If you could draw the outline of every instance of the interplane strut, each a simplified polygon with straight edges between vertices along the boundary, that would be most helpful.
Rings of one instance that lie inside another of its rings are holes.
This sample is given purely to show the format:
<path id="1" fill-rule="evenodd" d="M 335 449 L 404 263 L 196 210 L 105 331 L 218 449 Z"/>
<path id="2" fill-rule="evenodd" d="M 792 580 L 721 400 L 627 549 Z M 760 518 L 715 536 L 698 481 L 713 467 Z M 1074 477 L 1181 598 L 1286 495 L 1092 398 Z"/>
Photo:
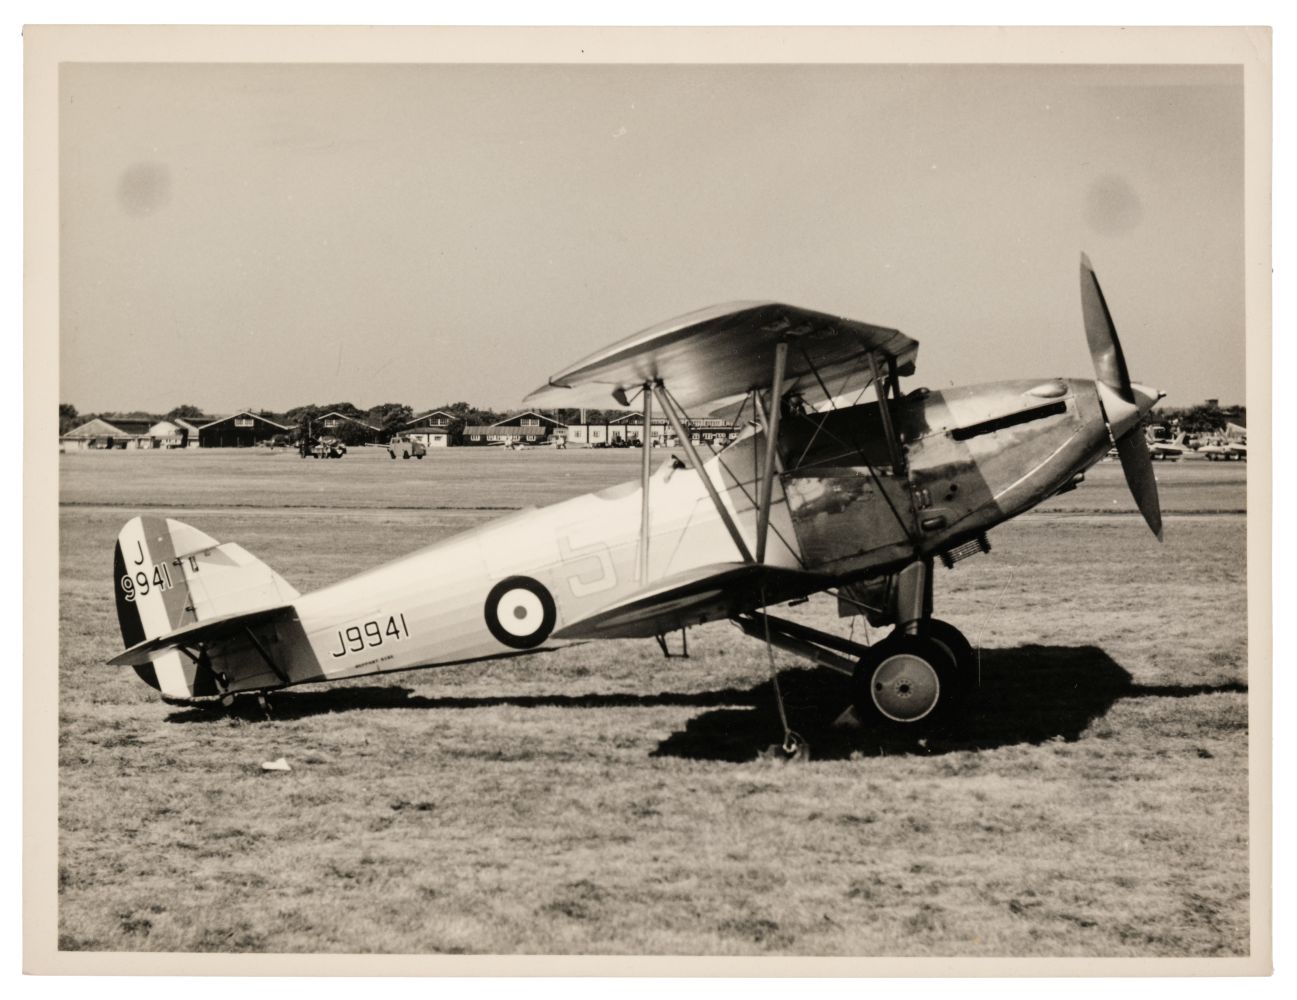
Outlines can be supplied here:
<path id="1" fill-rule="evenodd" d="M 720 497 L 716 487 L 707 473 L 669 393 L 661 381 L 652 384 L 652 391 L 658 400 L 686 454 L 691 467 L 702 481 L 718 514 L 740 553 L 745 563 L 751 563 L 755 561 L 747 545 Z"/>
<path id="2" fill-rule="evenodd" d="M 781 408 L 781 397 L 787 357 L 787 341 L 780 341 L 776 347 L 772 383 L 768 398 L 769 404 L 765 418 L 766 430 L 766 449 L 761 482 L 758 494 L 758 512 L 756 550 L 755 561 L 764 564 L 773 491 L 773 480 L 777 455 L 777 440 Z"/>
<path id="3" fill-rule="evenodd" d="M 643 410 L 641 481 L 642 495 L 640 544 L 638 550 L 638 579 L 641 584 L 647 583 L 649 573 L 649 550 L 651 517 L 650 497 L 653 397 L 650 384 L 646 382 L 642 388 Z"/>

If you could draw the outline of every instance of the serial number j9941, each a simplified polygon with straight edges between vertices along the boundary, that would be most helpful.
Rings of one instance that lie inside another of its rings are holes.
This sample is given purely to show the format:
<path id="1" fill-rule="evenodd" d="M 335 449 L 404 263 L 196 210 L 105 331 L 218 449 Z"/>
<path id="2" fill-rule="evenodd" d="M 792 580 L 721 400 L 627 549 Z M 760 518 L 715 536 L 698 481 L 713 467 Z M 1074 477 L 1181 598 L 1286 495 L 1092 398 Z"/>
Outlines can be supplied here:
<path id="1" fill-rule="evenodd" d="M 331 653 L 332 657 L 337 658 L 382 645 L 386 642 L 395 642 L 410 637 L 404 614 L 389 616 L 385 623 L 380 620 L 371 620 L 336 631 L 339 648 Z"/>

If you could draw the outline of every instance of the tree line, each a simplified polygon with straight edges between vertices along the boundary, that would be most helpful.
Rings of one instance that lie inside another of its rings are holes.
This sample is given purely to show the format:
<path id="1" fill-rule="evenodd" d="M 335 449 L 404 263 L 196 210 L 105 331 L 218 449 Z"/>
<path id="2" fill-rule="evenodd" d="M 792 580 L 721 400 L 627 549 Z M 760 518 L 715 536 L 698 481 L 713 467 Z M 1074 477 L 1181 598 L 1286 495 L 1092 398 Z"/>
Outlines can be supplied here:
<path id="1" fill-rule="evenodd" d="M 323 414 L 337 412 L 378 428 L 384 440 L 395 434 L 418 414 L 406 403 L 382 403 L 364 410 L 348 402 L 298 406 L 281 413 L 265 410 L 250 411 L 294 429 L 293 436 L 302 435 Z M 1221 408 L 1214 400 L 1188 407 L 1158 407 L 1144 416 L 1144 423 L 1150 425 L 1174 424 L 1189 434 L 1213 434 L 1223 432 L 1228 421 L 1246 421 L 1246 406 Z M 161 415 L 142 412 L 79 414 L 74 404 L 61 403 L 59 407 L 59 430 L 60 436 L 96 417 L 111 422 L 115 419 L 149 419 L 153 421 L 203 417 L 203 410 L 191 404 L 181 404 Z M 478 407 L 463 400 L 431 408 L 452 414 L 449 432 L 453 440 L 459 437 L 466 426 L 486 426 L 524 410 L 497 411 Z M 347 445 L 359 444 L 368 438 L 368 431 L 354 425 L 344 424 L 333 432 Z M 584 410 L 586 423 L 606 422 L 625 416 L 632 411 L 623 409 Z M 573 408 L 535 411 L 566 424 L 579 423 L 582 411 Z"/>
<path id="2" fill-rule="evenodd" d="M 457 401 L 417 412 L 407 404 L 389 402 L 362 409 L 348 401 L 339 403 L 307 404 L 281 412 L 255 409 L 248 411 L 292 428 L 291 437 L 320 435 L 314 423 L 325 414 L 338 413 L 378 429 L 383 440 L 401 431 L 407 423 L 422 413 L 444 411 L 452 416 L 449 429 L 452 439 L 462 435 L 464 427 L 489 425 L 524 411 L 520 409 L 501 411 L 476 406 L 466 401 Z M 59 431 L 60 436 L 97 417 L 111 423 L 115 419 L 163 420 L 188 419 L 206 416 L 200 407 L 182 403 L 163 414 L 109 412 L 80 414 L 74 405 L 62 402 L 59 407 Z M 359 444 L 368 439 L 370 432 L 360 426 L 344 423 L 330 432 L 348 445 Z M 621 409 L 596 410 L 587 408 L 584 412 L 586 422 L 597 423 L 619 418 L 632 411 Z M 580 422 L 582 410 L 573 408 L 535 411 L 565 424 Z"/>
<path id="3" fill-rule="evenodd" d="M 1246 406 L 1220 407 L 1215 400 L 1187 407 L 1170 407 L 1160 406 L 1144 414 L 1143 423 L 1151 426 L 1174 425 L 1186 434 L 1207 435 L 1223 433 L 1228 422 L 1246 423 Z"/>

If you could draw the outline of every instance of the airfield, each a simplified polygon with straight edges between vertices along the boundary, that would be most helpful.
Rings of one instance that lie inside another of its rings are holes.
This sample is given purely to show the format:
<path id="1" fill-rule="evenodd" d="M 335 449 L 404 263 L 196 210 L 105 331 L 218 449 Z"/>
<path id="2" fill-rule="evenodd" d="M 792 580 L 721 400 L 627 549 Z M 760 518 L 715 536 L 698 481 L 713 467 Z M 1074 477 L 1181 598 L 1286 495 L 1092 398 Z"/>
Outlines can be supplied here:
<path id="1" fill-rule="evenodd" d="M 71 453 L 60 456 L 59 932 L 61 949 L 170 951 L 1069 956 L 1222 956 L 1248 953 L 1248 861 L 1245 463 L 1157 463 L 1167 541 L 1159 547 L 1136 512 L 1117 462 L 1100 462 L 1082 486 L 991 532 L 992 552 L 936 572 L 937 611 L 980 645 L 980 689 L 966 716 L 942 739 L 901 743 L 835 724 L 847 702 L 845 679 L 776 652 L 792 726 L 811 743 L 811 761 L 788 763 L 761 752 L 781 737 L 764 648 L 725 622 L 690 630 L 690 658 L 665 659 L 651 640 L 586 643 L 539 655 L 288 690 L 273 696 L 269 720 L 252 701 L 230 712 L 166 704 L 129 669 L 103 665 L 121 647 L 111 581 L 113 541 L 126 519 L 151 509 L 248 548 L 305 593 L 505 513 L 637 478 L 640 451 L 451 449 L 403 462 L 374 447 L 329 462 L 266 449 Z M 776 613 L 847 635 L 833 599 L 822 596 Z M 263 771 L 261 763 L 284 757 L 291 771 Z"/>

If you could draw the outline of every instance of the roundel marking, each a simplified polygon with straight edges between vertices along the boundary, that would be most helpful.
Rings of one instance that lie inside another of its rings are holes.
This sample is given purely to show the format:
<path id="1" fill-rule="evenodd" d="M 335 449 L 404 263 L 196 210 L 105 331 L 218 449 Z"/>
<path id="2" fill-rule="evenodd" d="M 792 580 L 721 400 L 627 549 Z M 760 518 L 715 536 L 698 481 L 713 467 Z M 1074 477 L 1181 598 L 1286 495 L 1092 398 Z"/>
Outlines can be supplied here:
<path id="1" fill-rule="evenodd" d="M 484 607 L 485 622 L 492 635 L 501 643 L 514 649 L 528 649 L 540 645 L 550 636 L 556 621 L 556 609 L 552 596 L 542 584 L 530 577 L 514 576 L 500 581 L 488 593 Z"/>

